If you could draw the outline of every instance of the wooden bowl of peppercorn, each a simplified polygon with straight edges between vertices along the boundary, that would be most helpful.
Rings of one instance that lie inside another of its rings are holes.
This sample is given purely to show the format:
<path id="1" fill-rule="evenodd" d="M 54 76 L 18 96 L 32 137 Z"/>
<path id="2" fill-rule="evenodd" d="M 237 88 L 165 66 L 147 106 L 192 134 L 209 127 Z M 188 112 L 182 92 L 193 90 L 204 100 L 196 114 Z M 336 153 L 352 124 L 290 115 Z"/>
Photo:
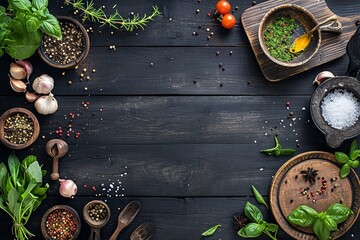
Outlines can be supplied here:
<path id="1" fill-rule="evenodd" d="M 40 126 L 38 121 L 35 115 L 30 111 L 24 108 L 12 108 L 3 113 L 0 119 L 0 139 L 3 144 L 8 147 L 12 149 L 22 149 L 27 147 L 34 143 L 37 139 L 39 135 L 40 130 Z"/>
<path id="2" fill-rule="evenodd" d="M 61 239 L 69 239 L 73 240 L 77 239 L 81 229 L 81 221 L 78 214 L 75 209 L 69 206 L 65 205 L 56 205 L 46 211 L 43 216 L 41 222 L 41 231 L 43 236 L 46 240 Z"/>
<path id="3" fill-rule="evenodd" d="M 90 49 L 90 41 L 89 36 L 87 31 L 81 23 L 74 19 L 70 17 L 64 16 L 57 17 L 61 28 L 62 35 L 62 39 L 57 39 L 54 37 L 46 35 L 47 34 L 43 35 L 42 43 L 38 49 L 38 52 L 41 58 L 49 65 L 55 68 L 64 69 L 74 68 L 79 64 L 84 61 L 88 54 Z"/>

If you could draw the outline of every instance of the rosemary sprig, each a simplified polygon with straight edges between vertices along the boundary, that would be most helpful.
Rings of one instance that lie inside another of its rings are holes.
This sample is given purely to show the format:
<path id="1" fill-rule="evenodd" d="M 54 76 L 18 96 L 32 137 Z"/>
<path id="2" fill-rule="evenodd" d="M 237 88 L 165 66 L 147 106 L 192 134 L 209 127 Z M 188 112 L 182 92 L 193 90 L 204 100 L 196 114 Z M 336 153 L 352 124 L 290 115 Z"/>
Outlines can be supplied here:
<path id="1" fill-rule="evenodd" d="M 93 0 L 88 1 L 80 0 L 65 0 L 65 4 L 72 5 L 75 10 L 81 11 L 82 20 L 85 21 L 97 22 L 101 23 L 101 26 L 108 25 L 113 28 L 118 29 L 119 27 L 131 32 L 135 29 L 139 29 L 139 28 L 143 29 L 147 26 L 148 22 L 153 20 L 154 17 L 161 15 L 158 7 L 153 5 L 153 10 L 152 14 L 148 16 L 145 14 L 142 16 L 136 14 L 130 18 L 124 18 L 119 14 L 117 10 L 115 10 L 115 13 L 107 15 L 100 6 L 99 8 L 94 7 Z"/>

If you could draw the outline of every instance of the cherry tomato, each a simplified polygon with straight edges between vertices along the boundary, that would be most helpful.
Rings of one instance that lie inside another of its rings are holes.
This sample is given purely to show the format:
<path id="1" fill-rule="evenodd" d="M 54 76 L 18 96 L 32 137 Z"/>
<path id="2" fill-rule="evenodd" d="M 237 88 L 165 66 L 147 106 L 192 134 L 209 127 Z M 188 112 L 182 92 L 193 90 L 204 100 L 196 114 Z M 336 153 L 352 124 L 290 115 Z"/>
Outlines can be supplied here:
<path id="1" fill-rule="evenodd" d="M 216 11 L 220 14 L 226 14 L 230 12 L 231 6 L 229 2 L 224 0 L 220 0 L 222 1 L 218 1 L 216 5 Z"/>
<path id="2" fill-rule="evenodd" d="M 224 28 L 229 29 L 233 28 L 236 23 L 236 17 L 235 19 L 234 15 L 230 14 L 227 14 L 222 18 L 221 23 Z"/>

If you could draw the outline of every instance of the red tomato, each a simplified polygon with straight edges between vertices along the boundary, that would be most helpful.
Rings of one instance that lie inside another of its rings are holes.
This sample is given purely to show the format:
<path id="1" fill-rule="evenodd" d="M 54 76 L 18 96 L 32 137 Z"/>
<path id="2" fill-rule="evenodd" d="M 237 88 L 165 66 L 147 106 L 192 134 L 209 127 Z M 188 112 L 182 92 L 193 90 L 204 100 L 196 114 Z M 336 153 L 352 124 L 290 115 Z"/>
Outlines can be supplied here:
<path id="1" fill-rule="evenodd" d="M 222 1 L 218 1 L 216 5 L 216 11 L 220 14 L 228 14 L 226 13 L 230 12 L 231 6 L 229 2 L 224 0 L 220 0 Z"/>
<path id="2" fill-rule="evenodd" d="M 230 14 L 227 14 L 222 18 L 221 23 L 224 28 L 229 29 L 233 28 L 236 23 L 236 17 L 235 19 L 234 15 Z"/>

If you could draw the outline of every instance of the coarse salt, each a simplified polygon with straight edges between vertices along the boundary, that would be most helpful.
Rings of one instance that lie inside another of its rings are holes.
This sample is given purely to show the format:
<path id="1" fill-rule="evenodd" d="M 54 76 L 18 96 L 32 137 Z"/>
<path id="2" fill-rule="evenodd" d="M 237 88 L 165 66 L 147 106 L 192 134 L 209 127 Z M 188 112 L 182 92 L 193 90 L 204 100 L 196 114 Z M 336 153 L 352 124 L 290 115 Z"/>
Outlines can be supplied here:
<path id="1" fill-rule="evenodd" d="M 357 98 L 350 92 L 346 90 L 339 89 L 335 89 L 334 91 L 326 95 L 323 99 L 321 105 L 322 116 L 323 116 L 325 121 L 332 127 L 336 129 L 343 129 L 354 125 L 358 119 L 360 115 L 360 105 Z"/>

